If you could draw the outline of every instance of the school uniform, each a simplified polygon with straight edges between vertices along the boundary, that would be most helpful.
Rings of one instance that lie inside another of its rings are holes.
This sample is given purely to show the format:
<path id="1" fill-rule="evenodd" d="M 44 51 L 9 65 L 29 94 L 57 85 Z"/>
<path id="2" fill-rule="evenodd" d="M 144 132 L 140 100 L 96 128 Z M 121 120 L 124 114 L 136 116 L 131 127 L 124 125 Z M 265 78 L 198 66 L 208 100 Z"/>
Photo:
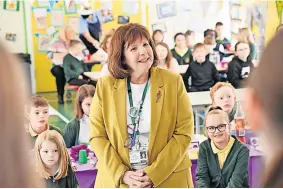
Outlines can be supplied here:
<path id="1" fill-rule="evenodd" d="M 217 149 L 213 142 L 209 139 L 205 141 L 200 144 L 197 169 L 196 176 L 196 186 L 199 188 L 249 188 L 249 149 L 245 145 L 238 141 L 236 137 L 232 136 L 231 135 L 228 145 L 222 150 Z"/>
<path id="2" fill-rule="evenodd" d="M 26 125 L 26 131 L 30 139 L 31 145 L 32 143 L 32 148 L 34 147 L 35 143 L 36 140 L 39 134 L 36 133 L 32 128 L 30 124 Z M 45 130 L 55 130 L 61 134 L 62 134 L 60 129 L 59 128 L 52 125 L 47 124 L 49 125 L 46 127 L 49 127 Z"/>
<path id="3" fill-rule="evenodd" d="M 221 39 L 217 38 L 216 41 L 217 44 L 222 44 L 226 50 L 229 44 L 230 45 L 231 44 L 229 40 L 228 39 L 224 37 L 225 38 Z"/>
<path id="4" fill-rule="evenodd" d="M 195 61 L 191 62 L 185 74 L 183 75 L 183 79 L 187 92 L 207 91 L 216 83 L 220 81 L 219 75 L 217 70 L 214 64 L 207 60 L 204 60 L 206 61 L 200 64 Z M 192 84 L 193 85 L 189 86 L 188 80 L 191 76 L 191 80 Z"/>
<path id="5" fill-rule="evenodd" d="M 54 180 L 54 177 L 55 179 L 57 172 L 54 176 L 50 176 L 49 179 L 44 179 L 46 180 L 46 184 L 48 188 L 79 188 L 79 184 L 75 174 L 72 169 L 70 165 L 69 164 L 68 169 L 67 176 L 62 178 L 58 180 Z"/>
<path id="6" fill-rule="evenodd" d="M 192 51 L 188 48 L 185 52 L 181 52 L 179 51 L 175 48 L 174 48 L 172 49 L 171 50 L 172 56 L 176 59 L 179 65 L 183 65 L 188 64 L 192 61 L 193 61 Z"/>
<path id="7" fill-rule="evenodd" d="M 249 60 L 248 60 L 245 62 L 238 58 L 239 57 L 234 57 L 230 63 L 228 65 L 228 69 L 227 76 L 228 80 L 234 87 L 235 88 L 240 88 L 244 87 L 244 83 L 248 78 L 250 75 L 250 74 L 254 68 L 254 67 L 253 63 Z"/>
<path id="8" fill-rule="evenodd" d="M 78 145 L 81 143 L 88 143 L 89 141 L 89 118 L 85 115 L 83 115 L 83 116 L 80 120 L 75 117 L 68 123 L 64 129 L 63 137 L 66 144 L 67 148 L 72 148 L 70 147 Z"/>
<path id="9" fill-rule="evenodd" d="M 83 75 L 84 72 L 88 72 L 89 70 L 86 63 L 78 59 L 69 53 L 65 56 L 63 61 L 63 65 L 66 81 L 71 85 L 78 85 L 80 86 L 86 84 L 91 84 L 95 86 L 96 84 L 96 82 L 91 80 L 87 76 Z M 83 79 L 78 79 L 79 74 L 83 76 Z"/>

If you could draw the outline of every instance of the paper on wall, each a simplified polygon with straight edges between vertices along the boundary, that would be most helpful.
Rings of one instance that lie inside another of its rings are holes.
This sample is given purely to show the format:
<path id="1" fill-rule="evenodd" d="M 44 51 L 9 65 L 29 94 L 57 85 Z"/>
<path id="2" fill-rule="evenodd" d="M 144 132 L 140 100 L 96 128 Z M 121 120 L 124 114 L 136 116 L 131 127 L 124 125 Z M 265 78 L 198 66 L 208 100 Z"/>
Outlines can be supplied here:
<path id="1" fill-rule="evenodd" d="M 51 25 L 54 26 L 60 26 L 64 25 L 64 11 L 62 10 L 57 10 L 55 11 L 56 10 L 52 11 L 51 16 Z"/>
<path id="2" fill-rule="evenodd" d="M 33 10 L 34 16 L 36 18 L 46 18 L 47 16 L 47 12 L 46 8 L 37 8 Z"/>
<path id="3" fill-rule="evenodd" d="M 47 33 L 48 35 L 52 35 L 57 32 L 56 31 L 56 30 L 54 26 L 50 27 L 47 29 Z"/>
<path id="4" fill-rule="evenodd" d="M 132 15 L 137 14 L 139 9 L 139 2 L 136 0 L 125 0 L 123 4 L 123 7 L 122 12 Z"/>

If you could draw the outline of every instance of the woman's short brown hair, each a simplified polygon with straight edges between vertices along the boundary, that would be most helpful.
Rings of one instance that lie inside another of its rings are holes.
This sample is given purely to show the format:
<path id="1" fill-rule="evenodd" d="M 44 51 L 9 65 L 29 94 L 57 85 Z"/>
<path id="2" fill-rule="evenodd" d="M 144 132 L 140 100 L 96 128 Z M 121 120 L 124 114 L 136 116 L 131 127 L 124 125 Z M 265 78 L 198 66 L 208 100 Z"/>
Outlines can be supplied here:
<path id="1" fill-rule="evenodd" d="M 93 85 L 89 85 L 85 84 L 86 85 L 82 85 L 78 90 L 76 95 L 75 110 L 75 114 L 77 119 L 81 119 L 84 113 L 82 107 L 82 103 L 85 98 L 89 97 L 93 97 L 95 93 L 95 87 Z"/>
<path id="2" fill-rule="evenodd" d="M 124 63 L 125 58 L 124 55 L 124 49 L 127 48 L 138 39 L 142 39 L 143 37 L 147 39 L 152 49 L 154 57 L 153 64 L 152 66 L 156 66 L 158 63 L 158 58 L 156 53 L 154 44 L 148 31 L 145 27 L 139 24 L 136 24 L 133 23 L 122 26 L 121 26 L 117 29 L 112 38 L 110 46 L 111 52 L 110 50 L 108 62 L 109 62 L 108 68 L 110 73 L 114 78 L 119 79 L 123 79 L 129 76 L 130 76 L 130 74 L 128 70 L 128 66 Z"/>
<path id="3" fill-rule="evenodd" d="M 105 35 L 105 36 L 102 42 L 101 47 L 106 53 L 107 51 L 108 53 L 109 49 L 107 49 L 106 43 L 107 45 L 107 40 L 112 37 L 112 34 L 109 34 Z"/>

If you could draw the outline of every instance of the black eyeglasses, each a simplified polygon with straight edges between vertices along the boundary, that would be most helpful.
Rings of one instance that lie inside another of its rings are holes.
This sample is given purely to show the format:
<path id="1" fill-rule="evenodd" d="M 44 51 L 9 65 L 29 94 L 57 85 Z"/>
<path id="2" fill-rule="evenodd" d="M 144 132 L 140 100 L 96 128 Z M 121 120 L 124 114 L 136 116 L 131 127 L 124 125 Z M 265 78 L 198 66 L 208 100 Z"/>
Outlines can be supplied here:
<path id="1" fill-rule="evenodd" d="M 218 129 L 218 131 L 223 132 L 226 130 L 226 126 L 229 124 L 221 124 L 217 126 L 207 126 L 206 128 L 209 133 L 213 133 L 217 130 L 215 129 Z"/>

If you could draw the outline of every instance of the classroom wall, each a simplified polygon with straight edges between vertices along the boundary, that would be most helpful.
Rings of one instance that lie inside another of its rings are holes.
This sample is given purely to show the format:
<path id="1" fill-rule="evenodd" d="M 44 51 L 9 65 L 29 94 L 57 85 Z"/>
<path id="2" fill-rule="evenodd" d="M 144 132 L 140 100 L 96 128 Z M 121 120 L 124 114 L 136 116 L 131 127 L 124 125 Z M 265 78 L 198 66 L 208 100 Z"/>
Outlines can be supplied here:
<path id="1" fill-rule="evenodd" d="M 25 15 L 24 17 L 25 12 L 24 5 L 23 7 L 24 2 L 20 1 L 19 11 L 14 11 L 4 10 L 3 5 L 4 5 L 4 1 L 0 1 L 0 38 L 6 42 L 10 50 L 14 53 L 25 53 L 29 50 L 27 50 L 27 46 L 25 28 Z M 9 33 L 16 34 L 16 41 L 7 41 L 6 38 L 6 34 Z"/>
<path id="2" fill-rule="evenodd" d="M 34 49 L 33 49 L 35 65 L 36 90 L 36 92 L 47 92 L 56 91 L 56 86 L 55 79 L 50 71 L 52 63 L 51 62 L 46 55 L 46 52 L 38 52 L 38 37 L 41 35 L 46 35 L 48 29 L 38 29 L 36 21 L 32 10 L 31 14 L 32 30 L 33 43 Z M 112 2 L 113 13 L 114 17 L 114 21 L 112 21 L 103 25 L 103 30 L 106 32 L 113 28 L 117 28 L 120 26 L 117 22 L 119 15 L 124 16 L 130 16 L 130 22 L 138 23 L 142 24 L 143 20 L 142 10 L 142 0 L 137 0 L 139 7 L 137 14 L 133 15 L 125 13 L 122 10 L 124 2 L 134 1 L 132 0 L 121 0 L 117 1 L 113 0 L 109 0 Z M 101 0 L 96 1 L 89 1 L 93 6 L 95 10 L 101 9 Z M 68 17 L 78 17 L 78 14 L 64 14 L 64 24 L 68 23 Z M 64 9 L 64 1 L 60 1 L 55 5 L 54 9 Z M 47 13 L 47 28 L 51 26 L 50 19 L 50 14 L 53 12 L 51 11 Z M 37 2 L 35 1 L 32 8 L 37 8 Z M 60 29 L 56 26 L 56 30 Z"/>
<path id="3" fill-rule="evenodd" d="M 230 39 L 230 26 L 229 5 L 229 1 L 213 1 L 201 0 L 197 1 L 191 0 L 180 0 L 176 1 L 176 7 L 177 15 L 172 17 L 164 18 L 158 18 L 157 9 L 157 5 L 168 2 L 173 2 L 169 0 L 157 0 L 149 2 L 148 7 L 149 28 L 152 33 L 152 25 L 158 23 L 165 23 L 167 31 L 165 32 L 165 36 L 164 41 L 168 44 L 170 48 L 174 48 L 174 42 L 173 38 L 176 33 L 181 32 L 185 32 L 189 29 L 195 31 L 196 37 L 196 41 L 203 42 L 203 32 L 207 29 L 214 29 L 216 22 L 220 21 L 224 23 L 225 27 L 225 36 Z"/>

